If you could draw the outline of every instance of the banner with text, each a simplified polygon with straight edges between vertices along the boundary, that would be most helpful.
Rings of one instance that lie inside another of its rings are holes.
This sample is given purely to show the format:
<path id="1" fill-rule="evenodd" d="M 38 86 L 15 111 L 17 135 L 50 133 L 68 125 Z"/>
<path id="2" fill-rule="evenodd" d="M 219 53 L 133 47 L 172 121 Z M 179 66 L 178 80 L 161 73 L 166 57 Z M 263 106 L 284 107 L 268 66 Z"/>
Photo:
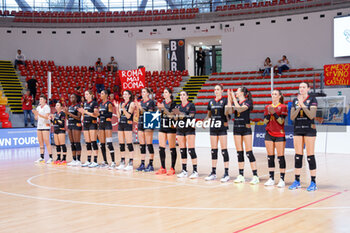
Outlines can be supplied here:
<path id="1" fill-rule="evenodd" d="M 253 147 L 265 147 L 265 133 L 266 135 L 265 125 L 256 125 L 255 128 L 254 134 Z M 285 125 L 286 141 L 286 148 L 294 148 L 293 137 L 294 131 L 293 126 L 291 126 L 287 125 L 286 127 Z"/>
<path id="2" fill-rule="evenodd" d="M 139 90 L 145 87 L 145 68 L 140 68 L 142 69 L 130 70 L 120 70 L 119 73 L 120 81 L 121 79 L 122 90 L 129 90 L 133 91 L 135 90 Z"/>
<path id="3" fill-rule="evenodd" d="M 35 128 L 28 128 L 24 129 L 22 128 L 18 129 L 14 129 L 13 128 L 9 129 L 0 129 L 0 149 L 11 148 L 15 148 L 30 147 L 39 146 L 38 140 L 37 137 L 37 129 Z"/>
<path id="4" fill-rule="evenodd" d="M 169 40 L 170 54 L 170 60 L 169 58 L 170 64 L 170 70 L 173 71 L 181 71 L 185 70 L 185 40 L 183 39 L 171 39 L 173 40 Z"/>
<path id="5" fill-rule="evenodd" d="M 325 65 L 324 68 L 324 79 L 325 85 L 329 86 L 342 85 L 350 85 L 350 66 L 349 62 L 344 64 L 337 64 Z"/>

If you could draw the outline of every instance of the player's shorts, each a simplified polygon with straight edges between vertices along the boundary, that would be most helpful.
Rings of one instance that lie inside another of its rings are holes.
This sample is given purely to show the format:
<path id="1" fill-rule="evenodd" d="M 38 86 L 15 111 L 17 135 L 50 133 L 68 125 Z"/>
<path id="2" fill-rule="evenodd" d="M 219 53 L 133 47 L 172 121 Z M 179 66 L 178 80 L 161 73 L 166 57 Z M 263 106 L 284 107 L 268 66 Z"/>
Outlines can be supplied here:
<path id="1" fill-rule="evenodd" d="M 84 131 L 93 130 L 97 130 L 97 128 L 98 128 L 96 123 L 92 123 L 84 122 L 83 127 Z"/>
<path id="2" fill-rule="evenodd" d="M 284 137 L 276 137 L 272 136 L 267 132 L 266 131 L 265 137 L 265 141 L 281 142 L 287 141 L 286 140 L 286 138 Z"/>

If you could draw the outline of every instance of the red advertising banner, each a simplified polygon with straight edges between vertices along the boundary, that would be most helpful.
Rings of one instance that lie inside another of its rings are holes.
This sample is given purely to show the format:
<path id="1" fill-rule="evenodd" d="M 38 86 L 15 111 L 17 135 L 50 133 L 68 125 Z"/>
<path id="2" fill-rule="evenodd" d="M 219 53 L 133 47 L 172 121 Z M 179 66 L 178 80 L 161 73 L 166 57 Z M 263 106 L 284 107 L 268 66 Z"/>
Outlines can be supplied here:
<path id="1" fill-rule="evenodd" d="M 120 70 L 119 73 L 119 78 L 120 76 L 122 90 L 129 90 L 133 91 L 135 90 L 139 90 L 145 87 L 145 68 L 140 68 L 142 69 L 130 70 Z"/>
<path id="2" fill-rule="evenodd" d="M 325 85 L 329 86 L 342 85 L 350 85 L 350 66 L 349 62 L 344 64 L 338 64 L 324 65 L 324 79 Z"/>

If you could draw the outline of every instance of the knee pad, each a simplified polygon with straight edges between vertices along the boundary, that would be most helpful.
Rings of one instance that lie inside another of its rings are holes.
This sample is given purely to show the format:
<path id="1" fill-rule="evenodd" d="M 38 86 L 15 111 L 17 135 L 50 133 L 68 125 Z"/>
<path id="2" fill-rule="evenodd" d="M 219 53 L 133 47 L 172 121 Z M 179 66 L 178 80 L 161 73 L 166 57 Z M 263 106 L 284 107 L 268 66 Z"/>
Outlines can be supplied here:
<path id="1" fill-rule="evenodd" d="M 81 149 L 81 143 L 80 142 L 76 142 L 75 145 L 76 151 L 81 151 L 82 147 Z"/>
<path id="2" fill-rule="evenodd" d="M 270 168 L 274 168 L 275 166 L 275 155 L 268 155 L 268 167 Z"/>
<path id="3" fill-rule="evenodd" d="M 189 149 L 189 153 L 191 157 L 191 159 L 196 159 L 197 157 L 196 153 L 194 148 L 189 148 L 188 151 Z"/>
<path id="4" fill-rule="evenodd" d="M 67 148 L 65 144 L 61 145 L 61 146 L 63 154 L 64 153 L 68 152 L 67 151 Z"/>
<path id="5" fill-rule="evenodd" d="M 187 148 L 180 148 L 181 158 L 183 159 L 187 159 Z"/>
<path id="6" fill-rule="evenodd" d="M 229 157 L 228 150 L 227 149 L 223 149 L 221 150 L 224 162 L 228 162 L 229 161 Z"/>
<path id="7" fill-rule="evenodd" d="M 237 151 L 238 162 L 244 162 L 244 152 L 242 151 Z"/>
<path id="8" fill-rule="evenodd" d="M 284 155 L 282 156 L 278 156 L 278 160 L 280 169 L 285 169 L 286 168 L 286 164 L 285 157 Z"/>
<path id="9" fill-rule="evenodd" d="M 154 154 L 154 149 L 153 144 L 147 144 L 147 148 L 149 153 L 152 154 Z"/>
<path id="10" fill-rule="evenodd" d="M 159 147 L 159 152 L 160 156 L 165 156 L 165 148 L 163 147 Z"/>
<path id="11" fill-rule="evenodd" d="M 311 170 L 315 170 L 316 168 L 316 163 L 315 156 L 313 155 L 309 155 L 311 156 L 307 156 L 307 158 L 309 165 L 309 169 Z"/>
<path id="12" fill-rule="evenodd" d="M 86 147 L 88 151 L 91 150 L 92 150 L 91 143 L 92 142 L 87 142 L 86 145 Z"/>
<path id="13" fill-rule="evenodd" d="M 93 141 L 91 142 L 93 150 L 98 150 L 98 148 L 97 141 Z"/>
<path id="14" fill-rule="evenodd" d="M 177 154 L 176 148 L 170 148 L 170 151 L 172 156 L 176 156 Z"/>
<path id="15" fill-rule="evenodd" d="M 124 152 L 125 150 L 125 144 L 121 144 L 119 145 L 120 147 L 120 152 Z"/>
<path id="16" fill-rule="evenodd" d="M 104 150 L 105 152 L 106 148 L 106 144 L 105 143 L 101 143 L 100 146 L 101 150 L 103 151 Z"/>
<path id="17" fill-rule="evenodd" d="M 76 151 L 76 147 L 74 143 L 71 143 L 71 149 L 72 151 Z"/>
<path id="18" fill-rule="evenodd" d="M 140 144 L 140 150 L 141 154 L 146 154 L 146 145 L 144 144 Z"/>
<path id="19" fill-rule="evenodd" d="M 303 159 L 303 155 L 297 154 L 295 156 L 295 168 L 302 168 Z"/>
<path id="20" fill-rule="evenodd" d="M 211 152 L 212 160 L 217 160 L 218 158 L 218 149 L 211 149 Z"/>
<path id="21" fill-rule="evenodd" d="M 113 152 L 114 150 L 113 143 L 111 142 L 107 142 L 107 145 L 110 152 Z"/>
<path id="22" fill-rule="evenodd" d="M 56 146 L 56 150 L 59 154 L 61 151 L 61 146 L 59 145 Z"/>
<path id="23" fill-rule="evenodd" d="M 252 151 L 247 151 L 246 153 L 248 158 L 250 162 L 255 162 L 255 160 L 256 162 L 255 157 Z"/>
<path id="24" fill-rule="evenodd" d="M 134 150 L 133 144 L 132 143 L 128 143 L 127 145 L 129 152 L 133 152 Z"/>

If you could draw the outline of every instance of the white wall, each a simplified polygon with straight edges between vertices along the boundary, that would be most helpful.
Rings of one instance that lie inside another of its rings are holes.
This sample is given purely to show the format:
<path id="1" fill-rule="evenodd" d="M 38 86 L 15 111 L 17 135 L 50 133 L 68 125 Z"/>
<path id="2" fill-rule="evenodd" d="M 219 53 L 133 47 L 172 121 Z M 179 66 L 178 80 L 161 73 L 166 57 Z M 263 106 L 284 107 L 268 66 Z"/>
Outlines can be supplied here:
<path id="1" fill-rule="evenodd" d="M 350 58 L 333 58 L 333 19 L 339 11 L 344 15 L 350 14 L 350 8 L 337 10 L 272 18 L 205 24 L 178 25 L 143 27 L 140 33 L 140 27 L 126 28 L 80 29 L 64 29 L 0 28 L 0 59 L 9 59 L 14 58 L 17 48 L 21 48 L 26 56 L 30 59 L 53 59 L 58 64 L 83 65 L 93 64 L 98 56 L 106 63 L 111 55 L 115 56 L 122 69 L 135 68 L 138 62 L 136 53 L 137 41 L 141 40 L 176 39 L 183 38 L 187 39 L 195 37 L 204 39 L 212 36 L 221 37 L 223 53 L 223 71 L 254 70 L 261 66 L 266 56 L 270 56 L 274 63 L 283 54 L 287 55 L 291 62 L 293 67 L 313 67 L 320 68 L 325 64 L 350 62 Z M 190 61 L 187 52 L 186 62 L 188 67 L 194 61 Z M 308 20 L 303 20 L 303 16 L 308 16 Z M 324 14 L 325 18 L 320 18 L 320 14 Z M 292 22 L 287 22 L 287 18 L 291 18 Z M 26 30 L 27 34 L 22 34 L 22 30 Z M 100 34 L 95 34 L 96 30 L 100 30 Z M 110 30 L 114 30 L 116 32 L 111 35 Z M 43 34 L 36 34 L 39 29 Z M 271 23 L 271 20 L 276 20 L 276 23 Z M 71 30 L 71 35 L 65 32 Z M 80 34 L 84 30 L 87 34 Z M 239 25 L 244 22 L 244 27 Z M 154 29 L 158 29 L 154 35 Z M 54 35 L 50 32 L 58 32 Z M 5 32 L 11 30 L 10 34 Z M 197 25 L 201 29 L 196 29 Z M 182 30 L 183 26 L 187 30 Z M 166 30 L 171 27 L 171 31 Z M 259 21 L 260 25 L 255 24 Z"/>
<path id="2" fill-rule="evenodd" d="M 138 42 L 137 43 L 137 66 L 143 65 L 143 66 L 147 67 L 148 72 L 149 71 L 153 71 L 158 70 L 156 71 L 162 70 L 162 61 L 163 63 L 162 55 L 163 53 L 162 44 L 157 42 L 148 43 L 144 41 L 140 41 Z"/>

